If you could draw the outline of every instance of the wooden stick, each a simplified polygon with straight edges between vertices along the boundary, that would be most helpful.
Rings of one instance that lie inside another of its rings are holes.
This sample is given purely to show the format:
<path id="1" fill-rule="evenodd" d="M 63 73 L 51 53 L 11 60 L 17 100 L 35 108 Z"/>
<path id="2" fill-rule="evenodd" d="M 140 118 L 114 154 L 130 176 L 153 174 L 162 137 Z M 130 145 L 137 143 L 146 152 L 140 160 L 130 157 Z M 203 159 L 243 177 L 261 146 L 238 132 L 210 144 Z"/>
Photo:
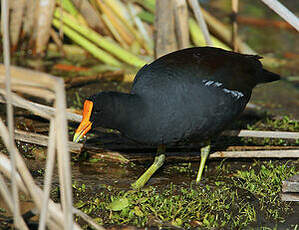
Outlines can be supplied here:
<path id="1" fill-rule="evenodd" d="M 299 132 L 294 132 L 276 131 L 263 131 L 245 130 L 235 131 L 230 130 L 232 131 L 225 131 L 221 134 L 230 136 L 247 137 L 268 138 L 273 138 L 292 139 L 299 139 Z"/>
<path id="2" fill-rule="evenodd" d="M 34 202 L 38 209 L 39 210 L 41 210 L 41 207 L 43 195 L 42 191 L 35 183 L 23 159 L 20 154 L 15 145 L 14 146 L 12 151 L 16 154 L 16 165 L 20 175 Z M 58 225 L 62 228 L 63 228 L 65 220 L 64 219 L 61 209 L 60 205 L 59 205 L 55 203 L 51 200 L 49 200 L 49 216 L 55 220 Z M 3 143 L 8 147 L 9 140 L 8 131 L 5 126 L 2 120 L 0 118 L 0 134 L 2 137 Z M 73 228 L 76 229 L 81 229 L 76 223 Z M 49 219 L 48 217 L 47 221 L 48 223 Z"/>
<path id="3" fill-rule="evenodd" d="M 21 67 L 11 66 L 10 69 L 12 80 L 11 78 L 12 84 L 22 84 L 26 86 L 40 87 L 52 90 L 54 89 L 55 81 L 57 78 L 48 74 L 23 68 Z M 4 75 L 5 77 L 5 68 L 3 64 L 0 64 L 0 82 L 5 82 Z M 41 98 L 44 95 L 40 95 Z"/>
<path id="4" fill-rule="evenodd" d="M 111 72 L 100 73 L 96 75 L 91 76 L 73 77 L 65 78 L 66 89 L 72 87 L 86 83 L 97 81 L 101 79 L 114 80 L 119 80 L 123 77 L 124 73 L 124 71 L 122 70 L 119 70 Z"/>
<path id="5" fill-rule="evenodd" d="M 140 18 L 137 14 L 136 10 L 133 4 L 129 1 L 127 4 L 128 9 L 130 14 L 133 19 L 135 24 L 139 31 L 141 36 L 143 37 L 140 39 L 145 41 L 143 43 L 141 40 L 141 43 L 149 54 L 151 55 L 149 56 L 153 56 L 154 44 L 152 37 L 153 36 L 150 36 L 143 23 Z"/>
<path id="6" fill-rule="evenodd" d="M 57 79 L 55 87 L 56 99 L 56 112 L 55 116 L 56 124 L 56 136 L 58 163 L 58 168 L 60 184 L 61 192 L 62 203 L 64 218 L 64 228 L 67 230 L 73 230 L 73 219 L 72 206 L 73 202 L 72 193 L 72 189 L 70 160 L 69 149 L 67 144 L 68 140 L 67 133 L 66 105 L 66 100 L 65 96 L 64 83 L 63 79 Z"/>
<path id="7" fill-rule="evenodd" d="M 264 3 L 279 15 L 290 24 L 298 31 L 299 31 L 299 20 L 297 16 L 295 15 L 290 11 L 282 4 L 279 1 L 275 0 L 262 0 Z"/>
<path id="8" fill-rule="evenodd" d="M 221 22 L 216 18 L 208 12 L 206 10 L 202 9 L 202 12 L 206 21 L 209 26 L 210 31 L 218 37 L 227 44 L 231 44 L 231 39 L 232 41 L 231 35 L 231 31 L 228 29 L 226 25 Z M 243 42 L 238 38 L 237 39 L 237 40 L 239 47 L 240 52 L 248 54 L 256 54 L 256 52 L 250 48 L 247 44 Z"/>
<path id="9" fill-rule="evenodd" d="M 21 0 L 10 0 L 10 8 L 11 12 L 10 23 L 10 34 L 12 49 L 14 51 L 16 50 L 20 36 L 22 23 L 23 21 L 23 15 L 25 7 L 25 2 L 27 1 Z"/>
<path id="10" fill-rule="evenodd" d="M 17 107 L 26 109 L 32 111 L 34 115 L 35 114 L 39 116 L 43 117 L 49 120 L 55 115 L 56 110 L 55 108 L 44 105 L 38 103 L 32 102 L 21 97 L 15 94 L 12 94 L 12 104 Z M 80 122 L 81 122 L 82 118 L 82 116 L 74 113 L 67 112 L 67 119 L 71 121 Z M 1 97 L 4 93 L 5 91 L 1 89 L 0 88 L 0 102 L 2 103 L 6 103 L 6 100 L 5 102 L 4 97 Z"/>
<path id="11" fill-rule="evenodd" d="M 39 230 L 44 230 L 46 225 L 46 221 L 48 212 L 48 207 L 49 197 L 51 186 L 53 171 L 53 170 L 55 163 L 55 143 L 56 145 L 55 136 L 55 120 L 53 117 L 50 122 L 50 127 L 48 144 L 48 148 L 46 166 L 45 174 L 44 179 L 44 193 L 39 222 Z"/>
<path id="12" fill-rule="evenodd" d="M 11 178 L 12 170 L 11 165 L 11 161 L 7 156 L 0 152 L 0 170 L 3 175 L 8 178 Z M 23 183 L 22 179 L 18 173 L 16 175 L 16 180 L 19 187 L 27 196 L 29 194 L 24 183 Z M 11 192 L 10 193 L 11 195 Z"/>
<path id="13" fill-rule="evenodd" d="M 5 183 L 4 179 L 0 172 L 0 193 L 1 193 L 4 200 L 12 213 L 14 212 L 14 207 L 13 200 L 10 195 L 11 195 Z M 30 230 L 29 229 L 26 224 L 23 218 L 21 216 L 20 218 L 20 223 L 19 223 L 15 225 L 20 227 L 20 229 Z"/>
<path id="14" fill-rule="evenodd" d="M 189 48 L 189 35 L 188 16 L 188 8 L 186 2 L 186 0 L 175 0 L 174 3 L 174 8 L 175 26 L 177 38 L 178 46 L 179 49 Z"/>
<path id="15" fill-rule="evenodd" d="M 155 37 L 155 58 L 158 58 L 177 49 L 177 44 L 175 38 L 174 16 L 173 7 L 173 0 L 164 0 L 162 1 L 157 1 L 156 3 L 155 22 L 154 24 L 156 32 Z"/>
<path id="16" fill-rule="evenodd" d="M 65 53 L 63 49 L 63 43 L 61 39 L 57 33 L 54 29 L 51 29 L 50 31 L 50 35 L 54 42 L 56 44 L 59 51 L 64 57 L 65 55 Z"/>
<path id="17" fill-rule="evenodd" d="M 55 0 L 44 0 L 40 2 L 38 6 L 38 12 L 37 25 L 36 50 L 37 54 L 44 55 L 50 35 L 51 25 L 54 10 L 55 6 Z"/>
<path id="18" fill-rule="evenodd" d="M 278 150 L 250 151 L 221 151 L 215 152 L 209 155 L 209 158 L 299 158 L 299 149 L 295 150 Z"/>
<path id="19" fill-rule="evenodd" d="M 89 1 L 75 0 L 73 0 L 74 5 L 78 8 L 80 12 L 84 17 L 91 28 L 92 28 L 101 34 L 107 35 L 109 34 L 99 14 L 96 10 L 97 9 L 93 8 Z"/>
<path id="20" fill-rule="evenodd" d="M 35 19 L 36 14 L 35 13 L 37 5 L 37 1 L 35 0 L 27 0 L 26 3 L 24 15 L 23 29 L 25 36 L 30 37 L 32 36 L 32 34 L 35 22 L 36 22 Z"/>
<path id="21" fill-rule="evenodd" d="M 236 18 L 237 16 L 238 10 L 239 0 L 232 0 L 232 41 L 233 49 L 236 53 L 238 51 L 237 36 L 238 27 Z"/>
<path id="22" fill-rule="evenodd" d="M 299 193 L 299 174 L 297 174 L 293 176 L 282 182 L 282 192 L 295 192 Z"/>
<path id="23" fill-rule="evenodd" d="M 105 228 L 104 228 L 96 223 L 95 223 L 93 219 L 83 212 L 82 211 L 78 209 L 73 207 L 73 212 L 74 214 L 79 216 L 83 219 L 91 226 L 95 229 L 98 230 L 105 230 Z"/>
<path id="24" fill-rule="evenodd" d="M 297 193 L 281 193 L 281 194 L 280 196 L 282 201 L 289 201 L 298 202 L 299 200 L 299 194 Z"/>
<path id="25" fill-rule="evenodd" d="M 195 15 L 197 21 L 200 26 L 201 29 L 205 39 L 207 45 L 209 46 L 213 46 L 213 44 L 211 40 L 209 31 L 205 21 L 205 19 L 202 12 L 201 8 L 198 1 L 196 0 L 189 0 L 189 3 L 191 6 Z"/>
<path id="26" fill-rule="evenodd" d="M 17 228 L 21 227 L 20 224 L 21 217 L 19 200 L 17 183 L 16 178 L 17 169 L 16 168 L 16 157 L 14 152 L 12 151 L 14 143 L 14 126 L 13 111 L 11 91 L 11 81 L 10 58 L 10 50 L 9 31 L 8 27 L 9 21 L 9 6 L 7 0 L 1 0 L 1 17 L 3 32 L 3 41 L 4 61 L 5 77 L 6 99 L 6 108 L 8 124 L 8 138 L 9 136 L 8 144 L 8 148 L 11 160 L 12 169 L 11 172 L 12 190 L 13 212 L 13 217 L 14 223 Z"/>
<path id="27" fill-rule="evenodd" d="M 49 139 L 48 136 L 43 135 L 34 133 L 32 133 L 20 130 L 15 130 L 15 139 L 20 141 L 23 142 L 31 143 L 36 144 L 42 146 L 48 146 Z M 70 151 L 74 153 L 80 153 L 83 147 L 83 144 L 79 143 L 76 143 L 69 141 L 68 144 Z"/>
<path id="28" fill-rule="evenodd" d="M 15 91 L 20 93 L 24 93 L 24 94 L 36 97 L 42 97 L 47 100 L 45 101 L 51 102 L 55 98 L 53 92 L 49 91 L 49 90 L 38 87 L 28 86 L 26 86 L 18 84 L 13 84 L 12 87 L 12 91 Z M 1 85 L 0 83 L 0 89 L 1 87 L 2 83 Z"/>

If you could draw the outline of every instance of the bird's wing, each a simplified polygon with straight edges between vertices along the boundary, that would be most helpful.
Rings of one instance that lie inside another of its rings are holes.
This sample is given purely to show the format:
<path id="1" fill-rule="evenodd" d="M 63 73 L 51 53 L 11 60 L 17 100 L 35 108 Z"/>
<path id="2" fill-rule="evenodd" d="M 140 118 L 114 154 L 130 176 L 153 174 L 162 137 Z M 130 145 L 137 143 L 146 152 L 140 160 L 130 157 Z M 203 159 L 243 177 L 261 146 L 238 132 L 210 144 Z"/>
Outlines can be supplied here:
<path id="1" fill-rule="evenodd" d="M 244 55 L 227 51 L 220 49 L 208 47 L 197 47 L 195 48 L 190 48 L 178 51 L 168 54 L 141 68 L 137 74 L 132 87 L 132 93 L 137 93 L 141 94 L 148 87 L 158 87 L 165 86 L 172 81 L 176 81 L 180 82 L 185 81 L 198 81 L 209 80 L 222 83 L 227 88 L 233 90 L 241 89 L 248 85 L 252 89 L 256 83 L 255 78 L 258 72 L 262 72 L 262 66 L 259 60 L 260 57 L 252 55 Z"/>

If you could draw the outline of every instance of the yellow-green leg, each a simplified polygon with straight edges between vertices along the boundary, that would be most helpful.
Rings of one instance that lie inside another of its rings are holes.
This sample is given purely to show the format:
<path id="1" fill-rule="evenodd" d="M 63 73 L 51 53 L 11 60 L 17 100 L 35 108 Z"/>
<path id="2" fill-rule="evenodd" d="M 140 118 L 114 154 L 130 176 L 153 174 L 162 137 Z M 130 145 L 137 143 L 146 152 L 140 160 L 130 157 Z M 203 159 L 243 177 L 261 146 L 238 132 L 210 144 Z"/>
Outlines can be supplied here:
<path id="1" fill-rule="evenodd" d="M 143 187 L 154 173 L 163 165 L 165 158 L 165 145 L 159 145 L 157 151 L 157 155 L 155 158 L 154 162 L 143 174 L 143 175 L 138 178 L 137 181 L 132 184 L 131 185 L 133 189 L 139 189 Z"/>
<path id="2" fill-rule="evenodd" d="M 200 182 L 204 168 L 205 164 L 206 161 L 210 151 L 210 141 L 209 141 L 206 146 L 202 147 L 201 150 L 201 160 L 197 176 L 196 180 L 196 184 L 198 184 Z"/>

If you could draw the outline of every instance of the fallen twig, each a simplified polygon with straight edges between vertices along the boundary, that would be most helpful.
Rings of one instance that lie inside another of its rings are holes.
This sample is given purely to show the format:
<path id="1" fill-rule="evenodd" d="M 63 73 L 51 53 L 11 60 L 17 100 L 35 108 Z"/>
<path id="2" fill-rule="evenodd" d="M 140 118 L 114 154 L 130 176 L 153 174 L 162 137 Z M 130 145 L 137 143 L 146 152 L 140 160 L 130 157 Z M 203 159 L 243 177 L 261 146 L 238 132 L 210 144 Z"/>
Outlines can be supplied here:
<path id="1" fill-rule="evenodd" d="M 43 146 L 48 146 L 48 136 L 43 135 L 34 133 L 32 133 L 20 130 L 15 130 L 15 139 L 20 141 L 23 142 L 31 143 Z M 68 142 L 69 148 L 69 150 L 74 153 L 80 153 L 83 147 L 83 144 L 79 143 L 75 143 L 70 141 Z"/>
<path id="2" fill-rule="evenodd" d="M 30 101 L 23 98 L 17 95 L 12 93 L 12 104 L 17 107 L 21 108 L 28 109 L 32 110 L 34 114 L 38 115 L 47 119 L 50 119 L 52 115 L 53 117 L 55 114 L 55 108 Z M 81 122 L 82 118 L 82 116 L 74 113 L 67 112 L 66 115 L 68 120 L 77 122 Z M 5 98 L 1 95 L 5 95 L 5 91 L 1 89 L 0 90 L 0 103 L 6 103 Z"/>
<path id="3" fill-rule="evenodd" d="M 209 158 L 299 158 L 299 149 L 295 150 L 270 150 L 250 151 L 221 151 L 215 152 L 209 155 Z"/>
<path id="4" fill-rule="evenodd" d="M 295 192 L 299 193 L 299 174 L 297 174 L 293 176 L 282 182 L 282 192 Z"/>
<path id="5" fill-rule="evenodd" d="M 72 77 L 66 78 L 65 79 L 66 88 L 74 87 L 75 86 L 90 82 L 96 81 L 101 79 L 112 80 L 119 80 L 123 77 L 124 73 L 124 71 L 120 70 L 117 71 L 101 73 L 97 74 L 98 75 L 89 76 L 75 77 L 77 78 Z"/>
<path id="6" fill-rule="evenodd" d="M 234 131 L 236 130 L 232 130 L 228 131 L 224 131 L 222 134 L 230 136 L 247 137 L 269 138 L 273 138 L 292 139 L 299 139 L 299 132 L 295 132 L 277 131 L 262 131 L 246 130 Z"/>

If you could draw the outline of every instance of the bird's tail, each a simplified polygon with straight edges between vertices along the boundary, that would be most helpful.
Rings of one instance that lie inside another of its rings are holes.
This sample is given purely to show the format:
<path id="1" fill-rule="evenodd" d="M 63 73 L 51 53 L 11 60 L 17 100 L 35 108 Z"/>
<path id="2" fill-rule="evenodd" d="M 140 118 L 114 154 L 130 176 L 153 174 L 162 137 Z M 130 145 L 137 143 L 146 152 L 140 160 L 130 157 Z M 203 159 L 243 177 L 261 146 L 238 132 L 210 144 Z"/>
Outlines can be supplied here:
<path id="1" fill-rule="evenodd" d="M 259 83 L 264 83 L 280 80 L 281 76 L 280 78 L 280 75 L 276 74 L 265 69 L 263 69 L 262 72 L 261 76 L 259 76 Z"/>

